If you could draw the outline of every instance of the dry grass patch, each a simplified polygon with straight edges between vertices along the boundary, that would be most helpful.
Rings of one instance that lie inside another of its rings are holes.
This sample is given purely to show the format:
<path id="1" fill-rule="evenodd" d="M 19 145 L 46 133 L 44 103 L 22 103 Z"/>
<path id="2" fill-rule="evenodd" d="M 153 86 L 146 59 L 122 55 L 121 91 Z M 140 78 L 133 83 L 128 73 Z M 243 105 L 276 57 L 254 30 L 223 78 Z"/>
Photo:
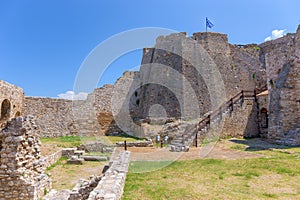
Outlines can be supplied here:
<path id="1" fill-rule="evenodd" d="M 49 167 L 46 171 L 46 173 L 50 174 L 50 175 L 52 179 L 53 189 L 61 190 L 64 189 L 72 189 L 78 181 L 82 178 L 87 179 L 92 175 L 100 175 L 104 166 L 107 162 L 86 162 L 85 161 L 83 165 L 76 165 L 66 164 L 66 158 L 61 158 L 58 162 Z"/>

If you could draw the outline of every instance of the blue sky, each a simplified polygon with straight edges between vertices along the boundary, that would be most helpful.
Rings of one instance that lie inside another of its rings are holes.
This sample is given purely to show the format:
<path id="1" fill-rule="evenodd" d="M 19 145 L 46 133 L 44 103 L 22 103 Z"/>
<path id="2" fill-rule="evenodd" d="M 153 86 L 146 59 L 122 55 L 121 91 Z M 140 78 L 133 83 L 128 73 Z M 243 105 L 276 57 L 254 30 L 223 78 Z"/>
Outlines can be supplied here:
<path id="1" fill-rule="evenodd" d="M 28 96 L 40 96 L 55 97 L 59 94 L 72 90 L 77 73 L 81 64 L 91 51 L 100 43 L 113 35 L 133 28 L 150 27 L 162 27 L 186 32 L 190 35 L 194 32 L 205 31 L 205 17 L 209 18 L 215 25 L 211 31 L 224 33 L 228 34 L 230 42 L 239 44 L 252 43 L 261 43 L 275 30 L 285 30 L 285 32 L 295 32 L 300 21 L 300 0 L 253 0 L 249 1 L 233 0 L 224 1 L 216 0 L 203 1 L 199 0 L 154 0 L 150 1 L 138 0 L 112 0 L 106 1 L 84 0 L 80 1 L 76 0 L 51 0 L 35 1 L 25 0 L 21 1 L 13 0 L 0 0 L 0 79 L 22 87 Z M 141 61 L 141 51 L 137 51 L 128 54 L 115 61 L 108 69 L 100 81 L 99 86 L 105 83 L 113 83 L 126 69 L 130 69 L 139 65 Z"/>

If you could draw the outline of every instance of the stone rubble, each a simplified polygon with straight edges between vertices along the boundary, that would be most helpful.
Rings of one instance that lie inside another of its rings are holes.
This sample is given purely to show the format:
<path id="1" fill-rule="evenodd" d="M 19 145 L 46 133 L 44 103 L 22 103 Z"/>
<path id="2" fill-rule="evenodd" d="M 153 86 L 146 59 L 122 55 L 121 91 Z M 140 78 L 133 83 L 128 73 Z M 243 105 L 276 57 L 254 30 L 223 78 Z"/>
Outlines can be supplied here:
<path id="1" fill-rule="evenodd" d="M 40 148 L 39 131 L 37 125 L 35 124 L 33 116 L 28 116 L 26 117 L 19 117 L 7 122 L 7 126 L 0 132 L 0 141 L 2 141 L 2 145 L 0 153 L 1 157 L 0 162 L 0 199 L 12 200 L 13 199 L 22 199 L 26 200 L 31 199 L 36 200 L 42 197 L 46 191 L 50 191 L 52 184 L 51 179 L 44 173 L 46 165 L 40 153 Z"/>

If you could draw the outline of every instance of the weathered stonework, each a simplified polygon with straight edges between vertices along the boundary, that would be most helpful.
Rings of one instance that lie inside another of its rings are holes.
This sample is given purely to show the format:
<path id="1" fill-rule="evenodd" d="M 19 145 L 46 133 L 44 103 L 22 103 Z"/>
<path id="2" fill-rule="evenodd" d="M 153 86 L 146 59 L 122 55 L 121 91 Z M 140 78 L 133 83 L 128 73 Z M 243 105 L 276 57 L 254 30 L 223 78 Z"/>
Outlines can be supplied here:
<path id="1" fill-rule="evenodd" d="M 22 114 L 22 109 L 23 105 L 24 93 L 22 89 L 16 86 L 10 84 L 1 80 L 0 81 L 0 128 L 4 126 L 6 121 L 7 121 Z"/>
<path id="2" fill-rule="evenodd" d="M 128 170 L 130 159 L 130 152 L 128 151 L 121 151 L 116 158 L 113 158 L 112 161 L 111 165 L 107 171 L 104 174 L 102 178 L 95 189 L 90 193 L 88 200 L 97 200 L 106 199 L 117 200 L 121 199 L 123 192 L 126 177 Z"/>
<path id="3" fill-rule="evenodd" d="M 226 116 L 225 119 L 221 137 L 225 138 L 232 137 L 247 137 L 245 138 L 255 137 L 259 136 L 259 128 L 257 125 L 257 117 L 258 111 L 256 105 L 257 105 L 254 98 L 249 98 L 245 100 L 244 99 L 243 105 L 239 102 L 233 105 L 233 110 L 231 114 L 231 115 Z"/>
<path id="4" fill-rule="evenodd" d="M 62 156 L 62 150 L 58 150 L 58 151 L 54 153 L 49 155 L 42 158 L 42 162 L 44 162 L 44 167 L 46 168 L 57 162 Z"/>
<path id="5" fill-rule="evenodd" d="M 289 34 L 277 40 L 267 42 L 261 45 L 265 58 L 265 63 L 267 71 L 267 75 L 269 91 L 269 122 L 268 135 L 267 137 L 270 141 L 282 144 L 293 145 L 300 145 L 299 141 L 300 136 L 297 130 L 300 128 L 300 111 L 299 107 L 300 93 L 300 26 L 299 26 L 296 34 Z"/>
<path id="6" fill-rule="evenodd" d="M 50 98 L 46 98 L 26 97 L 25 100 L 23 110 L 24 115 L 32 115 L 36 116 L 37 123 L 41 130 L 41 137 L 54 137 L 72 135 L 79 135 L 83 136 L 90 135 L 101 135 L 101 131 L 99 123 L 98 123 L 93 105 L 94 100 L 90 94 L 87 100 L 83 101 L 75 101 L 60 99 Z"/>
<path id="7" fill-rule="evenodd" d="M 123 76 L 118 79 L 114 85 L 107 85 L 96 89 L 88 95 L 87 100 L 74 101 L 50 98 L 25 97 L 22 89 L 0 80 L 0 199 L 38 199 L 51 189 L 51 180 L 44 172 L 45 168 L 59 159 L 62 153 L 59 151 L 47 157 L 41 157 L 39 136 L 46 137 L 54 137 L 70 135 L 91 136 L 127 133 L 142 137 L 152 138 L 159 132 L 163 138 L 166 134 L 173 143 L 186 141 L 187 148 L 194 140 L 195 135 L 193 131 L 199 131 L 204 133 L 202 138 L 198 138 L 199 144 L 204 136 L 210 131 L 213 137 L 222 122 L 222 132 L 221 137 L 261 137 L 266 138 L 271 142 L 287 145 L 300 145 L 300 25 L 297 32 L 259 45 L 254 44 L 246 45 L 233 45 L 228 43 L 227 35 L 216 33 L 194 33 L 192 37 L 187 37 L 187 33 L 181 33 L 158 37 L 154 48 L 145 48 L 143 53 L 142 66 L 138 72 L 124 72 Z M 122 194 L 129 163 L 129 152 L 123 151 L 116 159 L 112 159 L 111 166 L 100 181 L 99 177 L 83 182 L 77 186 L 71 194 L 67 191 L 60 193 L 53 192 L 54 198 L 61 198 L 54 195 L 75 199 L 100 199 L 105 198 L 120 199 Z M 205 128 L 200 127 L 199 120 L 211 115 L 222 104 L 243 90 L 254 94 L 233 104 L 230 111 L 226 108 L 223 113 L 212 119 Z M 95 142 L 90 144 L 84 144 L 80 148 L 87 151 L 112 152 L 113 146 Z M 128 146 L 152 146 L 151 141 L 137 143 L 128 143 Z M 75 149 L 63 150 L 64 157 L 75 154 Z M 208 81 L 219 73 L 222 82 L 212 82 Z M 267 84 L 268 90 L 257 95 L 257 89 L 262 87 Z M 36 124 L 31 116 L 23 118 L 19 115 L 35 115 Z M 209 66 L 206 70 L 197 68 L 203 64 Z M 116 145 L 123 146 L 124 142 Z M 216 66 L 215 70 L 210 66 Z M 221 99 L 213 98 L 217 96 Z M 209 125 L 210 130 L 206 130 Z"/>
<path id="8" fill-rule="evenodd" d="M 135 94 L 130 103 L 132 110 L 137 111 L 135 117 L 144 119 L 150 118 L 150 123 L 157 118 L 193 119 L 203 117 L 204 114 L 214 110 L 221 104 L 243 90 L 253 91 L 257 88 L 262 87 L 265 83 L 266 75 L 264 65 L 261 58 L 261 48 L 254 44 L 241 46 L 228 44 L 227 35 L 216 33 L 194 33 L 192 38 L 187 37 L 185 33 L 179 33 L 157 38 L 156 44 L 154 48 L 145 48 L 141 67 L 139 72 L 136 76 L 135 83 L 141 85 L 136 91 L 130 93 Z M 257 116 L 257 104 L 253 103 L 248 105 L 246 118 L 243 112 L 236 112 L 237 120 L 228 120 L 225 130 L 227 135 L 242 135 L 253 136 L 258 135 Z M 210 66 L 216 66 L 216 70 L 224 84 L 224 88 L 214 86 L 222 83 L 211 82 L 210 79 L 215 72 Z M 151 114 L 152 108 L 159 103 L 162 107 L 158 107 L 156 116 Z M 249 118 L 247 113 L 253 110 L 253 114 Z M 190 93 L 185 92 L 190 88 L 195 97 Z M 216 96 L 223 97 L 223 99 L 215 99 Z M 201 62 L 204 62 L 208 66 L 202 66 Z M 161 108 L 165 110 L 165 116 L 160 116 L 164 113 Z M 246 126 L 248 131 L 244 132 Z M 207 58 L 208 61 L 202 61 Z M 175 76 L 174 73 L 180 74 Z M 239 127 L 243 127 L 238 131 Z M 229 129 L 234 126 L 235 128 Z"/>
<path id="9" fill-rule="evenodd" d="M 90 194 L 93 190 L 98 184 L 102 177 L 103 176 L 92 176 L 91 175 L 90 180 L 80 180 L 80 182 L 76 184 L 76 185 L 72 190 L 70 194 L 69 200 L 84 200 L 88 199 L 88 198 Z"/>
<path id="10" fill-rule="evenodd" d="M 37 123 L 41 130 L 41 136 L 46 137 L 54 137 L 66 135 L 72 135 L 70 130 L 73 125 L 72 112 L 72 101 L 68 100 L 61 99 L 43 98 L 30 97 L 26 97 L 25 100 L 23 110 L 24 115 L 32 115 L 36 117 Z"/>
<path id="11" fill-rule="evenodd" d="M 10 200 L 17 199 L 22 199 L 26 200 L 31 199 L 36 200 L 42 197 L 45 191 L 50 191 L 51 186 L 51 180 L 44 172 L 45 168 L 45 164 L 40 154 L 40 143 L 39 139 L 38 128 L 35 123 L 32 116 L 27 116 L 26 118 L 18 117 L 8 122 L 6 127 L 0 132 L 1 149 L 0 154 L 1 159 L 0 162 L 0 199 Z"/>
<path id="12" fill-rule="evenodd" d="M 112 85 L 104 85 L 104 86 L 100 88 L 96 88 L 91 95 L 94 99 L 94 105 L 97 117 L 97 119 L 103 133 L 107 135 L 109 135 L 113 133 L 121 133 L 123 132 L 117 125 L 112 112 L 112 105 L 111 107 L 112 101 L 112 97 L 114 90 L 114 86 Z"/>
<path id="13" fill-rule="evenodd" d="M 238 119 L 228 121 L 228 128 L 234 125 L 244 127 L 251 125 L 252 135 L 260 135 L 274 142 L 291 135 L 290 131 L 295 132 L 299 126 L 299 109 L 300 105 L 299 92 L 299 39 L 300 29 L 296 33 L 287 35 L 281 38 L 258 45 L 254 44 L 246 45 L 233 45 L 228 43 L 227 35 L 207 32 L 203 33 L 194 33 L 192 37 L 187 37 L 187 33 L 179 33 L 158 37 L 154 48 L 144 48 L 141 69 L 137 72 L 125 72 L 122 77 L 118 79 L 114 85 L 108 85 L 94 90 L 85 101 L 72 101 L 59 99 L 26 97 L 22 107 L 23 93 L 21 89 L 4 82 L 0 81 L 0 103 L 2 103 L 0 124 L 4 124 L 9 119 L 14 116 L 31 114 L 36 116 L 38 125 L 41 129 L 41 137 L 54 137 L 68 135 L 102 135 L 119 134 L 123 132 L 147 138 L 147 130 L 141 121 L 147 121 L 154 125 L 158 120 L 162 124 L 167 123 L 168 119 L 202 118 L 205 113 L 213 110 L 242 90 L 254 91 L 268 83 L 268 98 L 259 97 L 258 104 L 248 109 L 257 113 L 241 124 L 239 120 L 244 116 L 242 111 L 234 117 Z M 216 87 L 222 83 L 208 83 L 209 77 L 215 75 L 214 71 L 199 71 L 197 65 L 201 66 L 202 60 L 206 64 L 214 64 L 224 84 L 224 88 Z M 262 127 L 261 122 L 265 122 L 265 112 L 268 116 L 268 127 Z M 230 132 L 239 132 L 239 135 L 248 135 L 248 133 L 235 130 L 226 129 Z M 216 96 L 222 97 L 221 99 L 211 98 Z M 203 50 L 199 51 L 199 44 Z M 199 55 L 204 57 L 200 60 Z"/>

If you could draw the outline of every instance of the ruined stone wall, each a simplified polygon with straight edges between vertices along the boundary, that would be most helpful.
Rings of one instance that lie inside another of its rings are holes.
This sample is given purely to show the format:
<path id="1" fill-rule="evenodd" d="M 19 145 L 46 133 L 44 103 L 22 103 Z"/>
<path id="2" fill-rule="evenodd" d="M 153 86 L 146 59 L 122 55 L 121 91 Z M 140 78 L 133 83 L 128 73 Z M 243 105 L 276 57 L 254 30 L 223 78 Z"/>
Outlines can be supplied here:
<path id="1" fill-rule="evenodd" d="M 24 101 L 23 111 L 24 115 L 31 115 L 36 116 L 37 123 L 41 130 L 41 137 L 54 137 L 76 135 L 84 136 L 89 135 L 96 135 L 101 134 L 101 130 L 98 122 L 96 116 L 93 105 L 94 99 L 90 96 L 87 100 L 83 101 L 83 100 L 74 101 L 62 99 L 48 98 L 29 97 L 25 97 L 25 103 Z"/>
<path id="2" fill-rule="evenodd" d="M 140 70 L 140 79 L 142 86 L 139 93 L 138 91 L 139 103 L 139 118 L 147 118 L 150 116 L 153 118 L 157 118 L 161 117 L 168 118 L 174 117 L 179 119 L 181 116 L 181 108 L 180 103 L 183 102 L 182 97 L 182 65 L 181 67 L 182 59 L 181 55 L 182 49 L 182 39 L 186 38 L 186 33 L 180 33 L 178 34 L 172 34 L 168 36 L 161 36 L 157 38 L 155 48 L 149 49 L 144 49 L 144 53 Z M 153 106 L 158 104 L 161 105 L 165 112 L 155 110 Z M 174 94 L 178 92 L 179 95 Z M 163 114 L 166 116 L 159 116 Z"/>
<path id="3" fill-rule="evenodd" d="M 7 123 L 7 125 L 4 129 L 0 131 L 0 140 L 1 144 L 0 157 L 0 199 L 10 200 L 17 199 L 22 199 L 26 200 L 31 199 L 36 200 L 42 197 L 45 191 L 50 191 L 51 187 L 51 181 L 48 176 L 44 173 L 45 165 L 42 159 L 40 152 L 39 130 L 32 116 L 28 116 L 24 118 L 20 117 L 13 119 Z"/>
<path id="4" fill-rule="evenodd" d="M 86 100 L 82 101 L 73 101 L 72 116 L 73 116 L 74 124 L 72 128 L 71 127 L 71 132 L 75 132 L 77 135 L 82 136 L 92 136 L 103 135 L 103 132 L 101 131 L 101 127 L 97 119 L 97 113 L 95 107 L 95 99 L 93 94 L 89 94 Z"/>
<path id="5" fill-rule="evenodd" d="M 300 39 L 300 26 L 299 26 L 296 34 L 289 34 L 286 36 L 276 40 L 267 42 L 261 45 L 263 51 L 265 55 L 265 64 L 267 69 L 267 73 L 269 89 L 269 122 L 268 139 L 273 142 L 290 145 L 300 144 L 300 138 L 297 130 L 300 126 L 299 96 L 300 88 L 299 80 L 300 80 Z M 293 135 L 289 133 L 293 131 Z"/>
<path id="6" fill-rule="evenodd" d="M 266 68 L 267 79 L 268 89 L 272 90 L 276 83 L 281 70 L 285 64 L 289 62 L 290 57 L 294 54 L 294 50 L 295 46 L 294 47 L 295 34 L 289 34 L 285 36 L 275 40 L 268 41 L 259 45 L 261 49 L 262 57 L 262 61 L 263 61 Z"/>
<path id="7" fill-rule="evenodd" d="M 181 33 L 157 38 L 155 48 L 151 48 L 144 49 L 144 52 L 141 70 L 141 80 L 143 84 L 153 80 L 159 83 L 158 76 L 166 79 L 161 83 L 166 85 L 167 80 L 172 85 L 177 85 L 177 90 L 185 90 L 182 88 L 192 87 L 192 91 L 196 94 L 200 109 L 200 113 L 204 114 L 210 110 L 210 95 L 207 86 L 207 79 L 203 79 L 203 76 L 209 76 L 209 74 L 200 74 L 204 71 L 199 71 L 195 65 L 199 58 L 196 56 L 205 56 L 202 52 L 198 52 L 195 42 L 201 45 L 208 53 L 222 76 L 222 79 L 225 85 L 227 100 L 242 90 L 249 90 L 254 91 L 255 87 L 259 87 L 265 83 L 265 72 L 263 64 L 260 60 L 260 48 L 256 45 L 250 45 L 240 48 L 236 45 L 229 45 L 227 35 L 216 33 L 194 33 L 193 38 L 187 38 L 185 34 Z M 178 114 L 180 104 L 176 103 L 176 100 L 183 103 L 183 99 L 176 99 L 173 92 L 154 84 L 152 84 L 142 89 L 141 94 L 142 101 L 141 112 L 143 117 L 147 116 L 149 109 L 145 108 L 150 106 L 158 102 L 167 110 L 171 110 L 171 116 Z M 173 77 L 166 75 L 171 73 L 168 68 L 176 70 L 181 76 L 174 80 Z M 157 63 L 165 66 L 165 69 L 161 69 L 158 73 L 154 68 Z M 183 79 L 186 79 L 190 86 L 184 85 Z M 187 98 L 192 98 L 191 95 L 187 97 L 183 95 Z M 170 99 L 169 103 L 165 99 Z M 144 64 L 150 63 L 149 66 Z"/>
<path id="8" fill-rule="evenodd" d="M 104 173 L 102 178 L 95 189 L 91 192 L 87 200 L 115 199 L 117 200 L 121 199 L 123 193 L 126 177 L 128 171 L 130 160 L 130 152 L 128 151 L 121 151 L 117 156 L 116 158 L 112 157 L 110 161 L 110 166 L 108 170 Z"/>
<path id="9" fill-rule="evenodd" d="M 251 117 L 249 122 L 244 120 L 241 128 L 251 124 L 260 123 L 260 111 L 264 107 L 269 114 L 269 134 L 265 133 L 271 141 L 281 140 L 291 130 L 299 129 L 299 112 L 300 108 L 299 87 L 299 46 L 300 30 L 295 34 L 289 34 L 279 39 L 266 42 L 260 45 L 253 44 L 247 45 L 232 45 L 228 43 L 227 35 L 207 32 L 203 33 L 194 33 L 192 37 L 187 37 L 187 33 L 181 33 L 158 37 L 154 48 L 145 48 L 143 53 L 142 64 L 139 72 L 125 72 L 122 77 L 118 79 L 114 85 L 107 85 L 102 88 L 97 88 L 89 95 L 87 101 L 71 101 L 58 99 L 26 97 L 22 110 L 23 93 L 21 89 L 1 81 L 0 86 L 1 91 L 0 98 L 1 104 L 6 99 L 4 106 L 5 110 L 9 110 L 8 114 L 1 109 L 2 121 L 5 122 L 10 117 L 21 114 L 31 114 L 37 116 L 37 123 L 41 128 L 42 136 L 49 137 L 68 135 L 86 135 L 130 133 L 134 132 L 136 136 L 145 136 L 141 127 L 142 119 L 148 122 L 163 121 L 159 119 L 182 118 L 199 118 L 209 111 L 213 110 L 226 100 L 231 98 L 242 90 L 252 91 L 263 86 L 267 83 L 269 91 L 268 101 L 259 102 L 258 121 Z M 217 73 L 210 71 L 198 71 L 197 65 L 208 64 L 214 64 L 224 84 L 224 91 L 220 86 L 222 82 L 208 83 L 207 78 Z M 251 110 L 258 109 L 249 104 L 247 109 L 236 114 L 236 119 L 244 119 L 244 114 Z M 220 101 L 210 98 L 214 95 L 224 97 Z M 199 51 L 197 45 L 201 45 L 205 52 Z M 235 122 L 228 122 L 229 126 Z"/>
<path id="10" fill-rule="evenodd" d="M 186 118 L 199 118 L 209 111 L 215 109 L 222 103 L 231 98 L 243 90 L 253 91 L 265 84 L 266 75 L 263 62 L 261 60 L 261 49 L 256 45 L 246 45 L 242 47 L 235 45 L 229 45 L 227 35 L 216 33 L 196 33 L 190 38 L 186 36 L 186 33 L 180 33 L 158 37 L 154 48 L 148 48 L 144 49 L 142 63 L 140 70 L 140 79 L 142 87 L 140 89 L 137 97 L 140 101 L 138 117 L 143 118 L 151 117 L 152 107 L 156 104 L 160 104 L 158 111 L 157 117 L 166 117 L 185 118 L 186 116 L 181 112 L 189 113 Z M 220 75 L 224 84 L 224 88 L 216 86 L 222 83 L 211 82 L 212 78 L 216 73 L 210 67 L 213 65 Z M 244 120 L 242 126 L 245 127 L 249 124 L 253 127 L 256 122 L 253 116 L 247 119 L 251 121 Z M 243 115 L 246 112 L 237 112 L 237 118 L 244 119 Z M 254 133 L 246 133 L 254 136 L 259 131 L 254 128 Z M 218 100 L 211 98 L 217 96 L 224 98 Z M 256 108 L 251 105 L 248 110 L 255 110 Z M 174 77 L 173 71 L 180 75 Z M 165 111 L 165 116 L 159 116 L 164 115 L 163 108 Z M 195 109 L 198 105 L 199 110 Z M 187 93 L 186 91 L 192 89 Z"/>
<path id="11" fill-rule="evenodd" d="M 189 117 L 194 118 L 198 118 L 202 116 L 206 113 L 211 110 L 211 98 L 213 98 L 209 90 L 209 85 L 213 84 L 212 77 L 208 77 L 214 72 L 211 71 L 211 63 L 203 61 L 205 59 L 210 60 L 205 57 L 210 56 L 204 54 L 205 50 L 200 46 L 198 41 L 193 38 L 185 38 L 182 42 L 182 58 L 183 56 L 182 64 L 182 74 L 186 81 L 183 83 L 183 95 L 184 109 L 189 113 Z M 190 87 L 192 94 L 186 92 Z M 214 95 L 219 92 L 214 88 Z M 197 105 L 200 109 L 195 109 Z"/>
<path id="12" fill-rule="evenodd" d="M 238 48 L 237 46 L 228 44 L 228 40 L 227 35 L 223 34 L 215 33 L 194 33 L 193 38 L 199 42 L 209 54 L 213 60 L 222 76 L 222 78 L 225 86 L 227 101 L 242 90 L 249 90 L 253 91 L 256 87 L 256 83 L 252 77 L 252 73 L 248 70 L 250 69 L 253 71 L 259 71 L 260 67 L 259 54 L 252 51 L 254 50 L 246 46 L 243 48 Z"/>
<path id="13" fill-rule="evenodd" d="M 258 114 L 257 103 L 256 103 L 254 98 L 246 98 L 241 106 L 240 102 L 235 103 L 231 115 L 228 114 L 225 118 L 224 124 L 221 137 L 226 137 L 224 138 L 233 137 L 257 137 L 259 132 L 258 119 Z"/>
<path id="14" fill-rule="evenodd" d="M 61 149 L 56 152 L 42 158 L 42 162 L 44 162 L 44 167 L 46 168 L 57 162 L 62 156 L 62 151 Z"/>
<path id="15" fill-rule="evenodd" d="M 36 121 L 41 131 L 41 137 L 56 137 L 61 136 L 72 135 L 70 130 L 74 122 L 72 115 L 72 101 L 68 100 L 61 99 L 45 98 L 29 97 L 25 97 L 25 99 L 23 111 L 24 115 L 32 115 L 36 117 Z"/>
<path id="16" fill-rule="evenodd" d="M 255 88 L 261 88 L 265 86 L 266 84 L 266 69 L 262 58 L 261 57 L 262 51 L 260 47 L 256 44 L 250 44 L 248 45 L 230 45 L 232 60 L 233 61 L 232 66 L 235 70 L 239 70 L 241 72 L 238 72 L 239 84 L 236 86 L 240 89 L 253 91 Z"/>
<path id="17" fill-rule="evenodd" d="M 96 187 L 100 180 L 101 180 L 102 176 L 93 176 L 88 180 L 81 179 L 75 186 L 70 194 L 69 200 L 84 200 L 88 199 L 89 196 L 91 192 Z"/>
<path id="18" fill-rule="evenodd" d="M 258 121 L 259 132 L 259 136 L 263 138 L 267 138 L 268 136 L 269 117 L 269 106 L 268 95 L 265 90 L 265 92 L 263 92 L 267 94 L 260 95 L 259 94 L 257 98 L 258 100 L 258 109 L 259 107 L 258 117 L 257 121 Z"/>
<path id="19" fill-rule="evenodd" d="M 22 89 L 16 86 L 10 84 L 1 80 L 0 81 L 0 127 L 4 125 L 6 121 L 7 121 L 14 117 L 20 116 L 22 113 L 22 109 L 24 97 L 24 93 Z"/>
<path id="20" fill-rule="evenodd" d="M 117 125 L 114 119 L 114 117 L 112 111 L 112 97 L 114 90 L 114 86 L 112 85 L 104 85 L 104 86 L 100 88 L 96 88 L 91 95 L 93 96 L 94 100 L 95 111 L 97 116 L 97 119 L 103 133 L 107 135 L 114 133 L 118 133 L 122 132 Z"/>

